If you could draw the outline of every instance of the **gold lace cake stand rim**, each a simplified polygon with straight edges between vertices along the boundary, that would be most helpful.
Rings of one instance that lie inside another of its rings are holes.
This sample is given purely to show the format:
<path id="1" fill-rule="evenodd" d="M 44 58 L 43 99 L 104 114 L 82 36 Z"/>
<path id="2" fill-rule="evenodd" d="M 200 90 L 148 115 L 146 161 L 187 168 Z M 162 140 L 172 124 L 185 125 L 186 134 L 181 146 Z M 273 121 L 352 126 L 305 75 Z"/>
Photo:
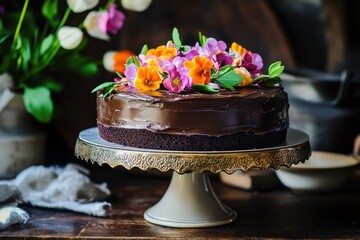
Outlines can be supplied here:
<path id="1" fill-rule="evenodd" d="M 218 173 L 222 171 L 230 174 L 238 170 L 247 171 L 253 168 L 257 168 L 265 170 L 269 168 L 279 169 L 282 165 L 289 167 L 293 164 L 297 164 L 310 158 L 311 150 L 308 135 L 298 130 L 292 129 L 288 129 L 287 138 L 285 143 L 274 147 L 268 148 L 244 150 L 224 151 L 206 151 L 194 152 L 158 150 L 128 147 L 121 145 L 108 142 L 100 138 L 98 133 L 98 129 L 95 127 L 81 131 L 77 140 L 75 148 L 75 154 L 78 158 L 95 163 L 100 165 L 107 164 L 113 168 L 121 166 L 129 170 L 133 168 L 138 168 L 144 171 L 151 169 L 156 169 L 162 172 L 173 170 L 179 173 L 193 172 L 200 173 L 208 171 L 214 173 Z"/>

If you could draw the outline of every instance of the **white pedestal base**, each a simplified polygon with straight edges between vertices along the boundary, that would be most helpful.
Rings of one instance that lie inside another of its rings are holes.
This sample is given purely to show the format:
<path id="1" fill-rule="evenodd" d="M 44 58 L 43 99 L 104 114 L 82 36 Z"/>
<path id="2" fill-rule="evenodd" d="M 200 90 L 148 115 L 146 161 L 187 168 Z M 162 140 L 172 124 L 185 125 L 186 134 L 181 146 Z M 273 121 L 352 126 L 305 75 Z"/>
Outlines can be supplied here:
<path id="1" fill-rule="evenodd" d="M 157 204 L 145 211 L 144 216 L 145 220 L 152 223 L 165 226 L 183 228 L 189 228 L 210 227 L 223 225 L 231 223 L 237 218 L 237 214 L 232 210 L 220 202 L 212 189 L 210 182 L 206 173 L 193 173 L 178 174 L 174 172 L 169 186 L 166 192 L 162 198 Z"/>

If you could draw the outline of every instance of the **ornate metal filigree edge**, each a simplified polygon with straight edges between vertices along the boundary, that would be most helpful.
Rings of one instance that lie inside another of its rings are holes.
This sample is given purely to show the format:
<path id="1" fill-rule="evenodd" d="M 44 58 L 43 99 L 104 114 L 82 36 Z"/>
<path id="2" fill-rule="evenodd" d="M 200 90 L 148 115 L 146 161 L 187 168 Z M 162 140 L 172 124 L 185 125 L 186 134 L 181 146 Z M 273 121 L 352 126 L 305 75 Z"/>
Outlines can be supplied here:
<path id="1" fill-rule="evenodd" d="M 157 152 L 153 151 L 133 151 L 126 149 L 120 149 L 108 148 L 88 143 L 78 138 L 75 148 L 75 155 L 84 160 L 101 165 L 106 164 L 114 168 L 120 166 L 122 166 L 129 170 L 135 167 L 145 171 L 154 168 L 162 172 L 173 170 L 179 173 L 192 172 L 200 173 L 205 171 L 209 171 L 213 173 L 217 173 L 223 171 L 230 174 L 238 170 L 247 171 L 253 168 L 265 169 L 272 168 L 277 169 L 283 166 L 289 167 L 293 164 L 297 164 L 310 158 L 311 152 L 310 145 L 308 141 L 295 146 L 263 151 L 239 152 L 220 152 L 212 154 L 204 154 L 198 153 L 194 154 L 186 153 Z"/>

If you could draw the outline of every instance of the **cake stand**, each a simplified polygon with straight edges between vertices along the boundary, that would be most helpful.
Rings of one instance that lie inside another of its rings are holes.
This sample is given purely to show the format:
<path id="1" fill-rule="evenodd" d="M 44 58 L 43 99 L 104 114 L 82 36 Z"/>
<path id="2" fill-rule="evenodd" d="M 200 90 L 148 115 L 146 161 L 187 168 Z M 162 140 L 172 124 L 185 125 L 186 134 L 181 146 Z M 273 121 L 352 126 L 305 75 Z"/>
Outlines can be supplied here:
<path id="1" fill-rule="evenodd" d="M 224 171 L 230 174 L 238 170 L 246 171 L 252 168 L 257 168 L 265 170 L 271 167 L 277 169 L 282 166 L 290 166 L 304 161 L 310 157 L 311 151 L 308 136 L 299 130 L 289 129 L 285 143 L 274 147 L 258 149 L 227 151 L 206 151 L 194 152 L 174 151 L 134 148 L 108 142 L 100 138 L 97 128 L 90 128 L 80 132 L 75 149 L 75 155 L 84 160 L 101 165 L 107 164 L 113 167 L 122 166 L 129 170 L 136 167 L 144 171 L 154 168 L 164 172 L 174 170 L 169 187 L 159 202 L 145 211 L 144 218 L 149 222 L 160 225 L 173 227 L 188 228 L 208 227 L 224 225 L 233 222 L 237 217 L 237 213 L 222 203 L 213 191 L 208 177 L 207 172 L 217 173 Z"/>

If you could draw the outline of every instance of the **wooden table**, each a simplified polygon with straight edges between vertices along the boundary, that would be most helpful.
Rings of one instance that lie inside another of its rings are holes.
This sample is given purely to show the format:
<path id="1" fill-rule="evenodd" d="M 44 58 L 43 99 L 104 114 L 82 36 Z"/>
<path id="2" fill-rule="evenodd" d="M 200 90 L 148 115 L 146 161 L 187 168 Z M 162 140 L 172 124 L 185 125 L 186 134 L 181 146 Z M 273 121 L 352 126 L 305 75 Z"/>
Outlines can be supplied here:
<path id="1" fill-rule="evenodd" d="M 28 206 L 22 206 L 29 214 L 31 218 L 25 225 L 14 225 L 5 231 L 0 231 L 0 239 L 130 239 L 188 239 L 192 238 L 201 239 L 259 238 L 360 238 L 360 181 L 354 178 L 342 189 L 336 192 L 325 194 L 297 195 L 284 188 L 267 191 L 246 191 L 230 187 L 221 183 L 215 175 L 211 180 L 215 192 L 222 201 L 238 213 L 238 218 L 234 223 L 220 227 L 193 229 L 178 229 L 159 226 L 146 222 L 143 218 L 143 212 L 158 201 L 165 191 L 170 182 L 169 177 L 146 176 L 110 168 L 106 166 L 100 167 L 96 165 L 84 165 L 91 168 L 93 180 L 97 182 L 107 181 L 113 194 L 108 201 L 112 203 L 112 210 L 110 216 L 105 218 L 93 217 L 67 211 L 42 209 Z"/>

